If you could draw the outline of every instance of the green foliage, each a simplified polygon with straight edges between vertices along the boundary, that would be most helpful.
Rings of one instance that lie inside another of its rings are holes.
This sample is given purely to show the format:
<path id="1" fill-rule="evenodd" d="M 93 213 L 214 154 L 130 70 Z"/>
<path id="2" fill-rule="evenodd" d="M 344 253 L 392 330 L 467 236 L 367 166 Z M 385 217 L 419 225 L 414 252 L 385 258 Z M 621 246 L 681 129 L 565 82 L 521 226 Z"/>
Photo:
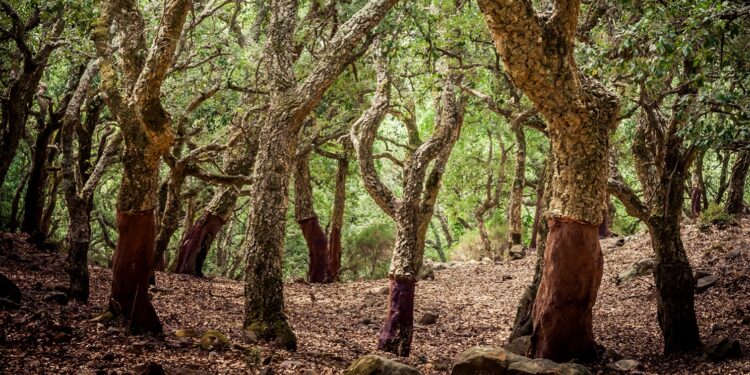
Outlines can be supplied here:
<path id="1" fill-rule="evenodd" d="M 395 229 L 392 222 L 376 222 L 366 224 L 354 234 L 345 238 L 344 249 L 342 275 L 342 279 L 349 279 L 366 278 L 373 279 L 382 278 L 386 276 L 388 272 L 388 266 L 395 239 Z"/>
<path id="2" fill-rule="evenodd" d="M 723 226 L 731 224 L 734 220 L 733 216 L 729 214 L 725 211 L 723 206 L 718 204 L 710 204 L 706 210 L 701 213 L 700 217 L 700 221 L 704 224 L 709 224 Z"/>

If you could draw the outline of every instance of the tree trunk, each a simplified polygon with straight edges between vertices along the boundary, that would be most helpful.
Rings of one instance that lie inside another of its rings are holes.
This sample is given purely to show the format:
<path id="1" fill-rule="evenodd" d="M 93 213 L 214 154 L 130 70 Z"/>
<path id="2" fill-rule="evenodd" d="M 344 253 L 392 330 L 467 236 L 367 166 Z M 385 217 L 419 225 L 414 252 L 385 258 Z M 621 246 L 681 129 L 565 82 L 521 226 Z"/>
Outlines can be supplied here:
<path id="1" fill-rule="evenodd" d="M 610 237 L 614 235 L 610 228 L 612 227 L 613 223 L 613 219 L 615 212 L 615 208 L 610 200 L 608 195 L 607 197 L 605 211 L 604 211 L 602 223 L 599 226 L 598 230 L 598 234 L 600 238 L 605 238 Z"/>
<path id="2" fill-rule="evenodd" d="M 27 181 L 30 175 L 30 171 L 25 173 L 24 173 L 14 193 L 11 205 L 11 211 L 9 221 L 9 232 L 15 232 L 18 227 L 18 221 L 19 217 L 18 210 L 20 201 Z"/>
<path id="3" fill-rule="evenodd" d="M 206 258 L 211 245 L 225 222 L 223 218 L 210 212 L 207 212 L 202 215 L 185 236 L 181 245 L 180 250 L 174 262 L 172 272 L 177 273 L 195 275 L 201 277 L 203 276 L 202 267 Z"/>
<path id="4" fill-rule="evenodd" d="M 534 356 L 559 361 L 575 358 L 581 360 L 590 360 L 596 358 L 596 346 L 594 341 L 592 321 L 592 310 L 601 280 L 603 267 L 603 262 L 596 225 L 562 221 L 552 217 L 548 222 L 550 230 L 546 241 L 544 263 L 544 274 L 539 287 L 533 311 L 534 330 L 532 336 L 532 351 Z"/>
<path id="5" fill-rule="evenodd" d="M 750 166 L 750 150 L 742 150 L 739 154 L 735 163 L 732 169 L 732 173 L 729 182 L 728 194 L 727 201 L 725 205 L 725 210 L 727 213 L 735 215 L 745 213 L 746 209 L 746 206 L 744 202 L 745 182 Z"/>
<path id="6" fill-rule="evenodd" d="M 699 152 L 693 164 L 694 164 L 693 173 L 691 177 L 691 190 L 690 194 L 691 204 L 691 216 L 694 218 L 698 217 L 704 208 L 702 203 L 705 192 L 705 187 L 703 183 L 703 161 L 705 153 L 705 149 Z"/>
<path id="7" fill-rule="evenodd" d="M 148 295 L 148 283 L 154 259 L 153 254 L 155 235 L 155 220 L 153 210 L 138 212 L 126 212 L 118 209 L 117 216 L 118 239 L 113 258 L 111 299 L 109 310 L 124 315 L 129 321 L 129 328 L 133 333 L 156 332 L 162 332 L 162 326 Z"/>
<path id="8" fill-rule="evenodd" d="M 717 190 L 716 194 L 714 198 L 714 203 L 718 205 L 722 200 L 725 192 L 727 188 L 727 175 L 729 167 L 729 163 L 730 155 L 729 151 L 725 152 L 722 158 L 721 151 L 717 150 L 717 157 L 721 160 L 721 165 Z"/>
<path id="9" fill-rule="evenodd" d="M 308 248 L 309 261 L 308 264 L 308 278 L 311 283 L 324 283 L 326 280 L 328 260 L 328 241 L 325 233 L 319 223 L 318 217 L 314 210 L 313 194 L 309 171 L 309 163 L 310 151 L 298 156 L 295 165 L 295 175 L 294 179 L 295 189 L 295 218 L 299 225 Z"/>
<path id="10" fill-rule="evenodd" d="M 347 156 L 338 159 L 333 206 L 328 237 L 328 266 L 326 278 L 326 282 L 338 282 L 341 270 L 342 244 L 342 231 L 344 220 L 346 197 L 346 186 L 349 162 Z"/>
<path id="11" fill-rule="evenodd" d="M 509 247 L 516 245 L 521 244 L 522 233 L 521 210 L 523 195 L 523 191 L 525 184 L 526 145 L 525 136 L 522 124 L 518 123 L 513 127 L 516 143 L 516 147 L 514 177 L 509 201 L 508 214 L 509 240 Z"/>
<path id="12" fill-rule="evenodd" d="M 652 218 L 648 223 L 650 236 L 656 255 L 657 263 L 654 275 L 656 283 L 657 295 L 657 317 L 664 339 L 665 354 L 689 351 L 699 349 L 701 345 L 694 307 L 694 283 L 692 271 L 680 237 L 679 220 L 677 216 L 663 219 Z"/>
<path id="13" fill-rule="evenodd" d="M 390 279 L 389 286 L 388 311 L 385 324 L 380 332 L 378 342 L 378 349 L 406 357 L 410 352 L 413 330 L 413 326 L 415 287 L 416 281 L 408 279 Z"/>
<path id="14" fill-rule="evenodd" d="M 487 231 L 484 220 L 483 213 L 475 212 L 475 219 L 477 228 L 479 232 L 480 240 L 482 244 L 482 255 L 491 258 L 495 258 L 495 253 L 492 248 L 492 244 Z"/>
<path id="15" fill-rule="evenodd" d="M 43 121 L 40 121 L 40 130 L 35 142 L 31 166 L 31 170 L 24 200 L 23 218 L 21 226 L 21 231 L 31 234 L 31 241 L 39 247 L 43 246 L 45 238 L 41 230 L 45 204 L 45 190 L 47 186 L 47 177 L 48 145 L 52 136 L 59 126 L 48 124 L 45 126 Z"/>
<path id="16" fill-rule="evenodd" d="M 89 285 L 88 254 L 90 246 L 91 236 L 90 218 L 91 207 L 84 206 L 84 202 L 79 202 L 79 206 L 68 207 L 69 215 L 68 240 L 70 248 L 69 253 L 69 261 L 68 272 L 70 280 L 70 297 L 76 300 L 84 303 L 88 302 L 89 294 Z"/>
<path id="17" fill-rule="evenodd" d="M 155 244 L 154 256 L 155 258 L 155 270 L 163 272 L 166 268 L 166 264 L 165 255 L 172 237 L 179 226 L 179 217 L 181 210 L 181 192 L 185 177 L 182 169 L 177 167 L 171 170 L 168 178 L 166 199 L 161 217 Z"/>
<path id="18" fill-rule="evenodd" d="M 446 245 L 449 249 L 451 247 L 454 241 L 450 229 L 447 216 L 442 208 L 438 208 L 437 213 L 436 211 L 439 221 L 441 230 L 444 236 L 447 243 Z"/>
<path id="19" fill-rule="evenodd" d="M 296 338 L 287 320 L 284 310 L 282 271 L 287 203 L 287 189 L 291 175 L 291 165 L 297 145 L 297 131 L 291 131 L 286 127 L 293 121 L 288 118 L 290 111 L 272 106 L 267 121 L 261 129 L 260 140 L 269 140 L 260 142 L 253 177 L 253 191 L 251 212 L 242 252 L 246 254 L 245 283 L 245 300 L 244 329 L 255 335 L 259 339 L 269 342 L 274 341 L 289 350 L 295 350 L 297 346 Z"/>

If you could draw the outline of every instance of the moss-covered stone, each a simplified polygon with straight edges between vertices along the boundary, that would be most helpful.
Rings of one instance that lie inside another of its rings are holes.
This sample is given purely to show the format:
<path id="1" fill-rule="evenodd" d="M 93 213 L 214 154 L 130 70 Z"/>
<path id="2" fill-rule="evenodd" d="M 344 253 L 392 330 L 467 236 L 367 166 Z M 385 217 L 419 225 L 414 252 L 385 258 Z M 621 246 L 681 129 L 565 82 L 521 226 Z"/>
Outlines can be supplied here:
<path id="1" fill-rule="evenodd" d="M 350 367 L 345 371 L 345 375 L 378 375 L 382 374 L 397 375 L 419 375 L 420 373 L 416 368 L 403 364 L 375 355 L 366 355 L 354 361 Z"/>
<path id="2" fill-rule="evenodd" d="M 177 329 L 179 330 L 172 331 L 171 334 L 176 337 L 182 338 L 189 337 L 199 337 L 201 336 L 197 331 L 189 329 Z"/>
<path id="3" fill-rule="evenodd" d="M 215 330 L 206 330 L 201 337 L 199 344 L 200 348 L 204 350 L 223 350 L 229 347 L 230 343 L 226 336 L 220 332 Z"/>
<path id="4" fill-rule="evenodd" d="M 253 336 L 260 340 L 273 343 L 288 350 L 293 351 L 297 349 L 297 340 L 295 335 L 288 323 L 284 320 L 278 319 L 271 322 L 259 321 L 254 321 L 245 327 L 246 332 L 246 336 Z"/>

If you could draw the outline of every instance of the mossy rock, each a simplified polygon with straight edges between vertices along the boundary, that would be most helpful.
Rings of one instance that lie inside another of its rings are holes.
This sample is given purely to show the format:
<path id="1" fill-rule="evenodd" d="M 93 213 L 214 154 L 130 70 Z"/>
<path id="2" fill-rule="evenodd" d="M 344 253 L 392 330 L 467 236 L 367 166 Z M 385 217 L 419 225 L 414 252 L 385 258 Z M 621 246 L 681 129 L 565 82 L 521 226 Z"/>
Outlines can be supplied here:
<path id="1" fill-rule="evenodd" d="M 525 359 L 526 358 L 501 348 L 497 348 L 481 346 L 477 346 L 469 349 L 459 355 L 454 362 L 451 375 L 487 375 L 504 374 L 510 364 L 513 362 Z"/>
<path id="2" fill-rule="evenodd" d="M 246 336 L 251 336 L 263 341 L 270 342 L 287 350 L 292 351 L 296 350 L 297 346 L 297 340 L 295 335 L 288 323 L 284 320 L 278 319 L 271 322 L 259 321 L 255 321 L 245 327 Z"/>
<path id="3" fill-rule="evenodd" d="M 229 347 L 230 343 L 228 339 L 225 335 L 218 331 L 214 330 L 206 330 L 201 337 L 199 344 L 200 348 L 204 350 L 223 350 Z"/>
<path id="4" fill-rule="evenodd" d="M 417 375 L 421 374 L 416 368 L 375 355 L 366 355 L 356 360 L 345 372 L 345 375 L 378 375 L 382 374 L 397 375 Z"/>

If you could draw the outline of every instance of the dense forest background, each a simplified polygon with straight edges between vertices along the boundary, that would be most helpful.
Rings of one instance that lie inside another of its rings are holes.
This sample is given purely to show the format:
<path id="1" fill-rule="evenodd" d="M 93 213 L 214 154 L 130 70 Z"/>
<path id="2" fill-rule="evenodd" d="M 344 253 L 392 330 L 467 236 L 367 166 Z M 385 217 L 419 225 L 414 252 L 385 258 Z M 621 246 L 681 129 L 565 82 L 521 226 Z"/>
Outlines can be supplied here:
<path id="1" fill-rule="evenodd" d="M 708 0 L 647 1 L 643 0 L 531 1 L 419 1 L 112 0 L 104 1 L 0 1 L 0 78 L 2 122 L 0 146 L 0 232 L 26 234 L 25 240 L 41 251 L 65 254 L 71 285 L 66 293 L 81 302 L 89 299 L 89 267 L 114 269 L 113 296 L 121 292 L 137 301 L 141 275 L 123 274 L 116 263 L 148 257 L 144 271 L 158 288 L 163 272 L 246 280 L 246 297 L 254 286 L 278 288 L 276 308 L 283 310 L 281 286 L 274 281 L 277 258 L 284 282 L 348 282 L 385 279 L 410 280 L 412 297 L 422 263 L 483 261 L 502 263 L 544 252 L 548 217 L 597 226 L 600 238 L 650 235 L 656 263 L 659 315 L 675 317 L 673 323 L 660 321 L 666 353 L 701 345 L 696 326 L 692 337 L 669 329 L 694 325 L 693 276 L 680 235 L 680 225 L 740 225 L 750 203 L 750 189 L 745 181 L 750 163 L 750 6 L 740 2 Z M 574 120 L 560 103 L 580 103 L 595 114 Z M 542 274 L 542 261 L 528 264 L 533 275 L 531 303 Z M 247 296 L 244 327 L 253 325 L 253 299 Z M 530 37 L 538 29 L 512 30 L 530 19 L 540 28 L 538 40 Z M 603 138 L 587 139 L 589 123 L 602 127 Z M 384 349 L 408 357 L 411 332 L 405 347 Z M 154 311 L 145 296 L 146 308 L 133 301 L 132 309 Z M 420 208 L 418 218 L 409 218 L 409 205 Z M 579 172 L 567 178 L 566 168 Z M 139 238 L 153 231 L 152 240 Z"/>

